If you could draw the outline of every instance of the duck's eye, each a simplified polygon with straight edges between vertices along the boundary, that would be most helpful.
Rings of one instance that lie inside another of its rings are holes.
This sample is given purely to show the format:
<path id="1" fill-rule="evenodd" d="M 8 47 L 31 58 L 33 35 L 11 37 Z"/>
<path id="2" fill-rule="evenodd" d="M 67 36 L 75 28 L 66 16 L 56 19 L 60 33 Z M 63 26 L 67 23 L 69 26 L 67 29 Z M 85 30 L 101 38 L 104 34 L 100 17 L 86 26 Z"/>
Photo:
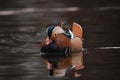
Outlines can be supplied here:
<path id="1" fill-rule="evenodd" d="M 57 34 L 54 34 L 54 36 L 55 38 Z"/>

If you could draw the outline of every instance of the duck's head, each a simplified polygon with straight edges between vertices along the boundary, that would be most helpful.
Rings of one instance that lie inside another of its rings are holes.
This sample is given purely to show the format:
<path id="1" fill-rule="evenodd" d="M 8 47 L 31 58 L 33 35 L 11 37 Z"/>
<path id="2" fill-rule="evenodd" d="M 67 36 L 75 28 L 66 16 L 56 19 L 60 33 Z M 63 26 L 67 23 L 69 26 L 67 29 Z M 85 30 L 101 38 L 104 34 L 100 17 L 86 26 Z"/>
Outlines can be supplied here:
<path id="1" fill-rule="evenodd" d="M 63 27 L 57 26 L 49 26 L 46 31 L 47 34 L 50 39 L 54 40 L 57 35 L 63 33 L 65 33 L 63 29 L 61 28 Z"/>

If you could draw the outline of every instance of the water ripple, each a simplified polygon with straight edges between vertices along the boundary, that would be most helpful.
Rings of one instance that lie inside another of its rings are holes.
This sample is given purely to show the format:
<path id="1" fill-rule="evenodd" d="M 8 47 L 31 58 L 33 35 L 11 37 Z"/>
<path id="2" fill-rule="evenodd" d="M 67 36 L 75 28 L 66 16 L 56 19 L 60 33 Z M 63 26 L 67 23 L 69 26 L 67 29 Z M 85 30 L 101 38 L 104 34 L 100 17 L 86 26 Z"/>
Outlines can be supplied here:
<path id="1" fill-rule="evenodd" d="M 120 49 L 120 47 L 100 47 L 97 49 L 106 49 L 104 50 L 111 49 Z"/>
<path id="2" fill-rule="evenodd" d="M 66 7 L 64 8 L 25 8 L 17 10 L 1 11 L 0 10 L 0 15 L 12 15 L 24 13 L 38 12 L 72 12 L 79 11 L 81 9 L 78 7 Z"/>
<path id="3" fill-rule="evenodd" d="M 99 11 L 103 11 L 116 10 L 120 10 L 120 6 L 116 6 L 110 7 L 111 6 L 107 7 L 99 7 L 95 8 L 95 10 Z"/>

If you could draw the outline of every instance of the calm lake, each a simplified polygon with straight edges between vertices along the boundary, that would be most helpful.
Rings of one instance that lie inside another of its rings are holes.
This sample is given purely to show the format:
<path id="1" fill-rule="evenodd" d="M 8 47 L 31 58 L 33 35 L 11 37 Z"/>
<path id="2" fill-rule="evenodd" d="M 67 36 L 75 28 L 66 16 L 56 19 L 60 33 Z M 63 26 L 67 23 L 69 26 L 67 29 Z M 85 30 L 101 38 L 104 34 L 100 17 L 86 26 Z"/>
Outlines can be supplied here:
<path id="1" fill-rule="evenodd" d="M 95 0 L 90 1 L 80 0 L 7 0 L 0 0 L 0 80 L 120 80 L 119 73 L 120 75 L 120 38 L 120 14 L 120 9 L 119 0 L 99 0 L 101 1 Z M 84 32 L 83 37 L 84 37 L 83 42 L 83 47 L 84 61 L 85 69 L 84 69 L 81 77 L 77 78 L 75 78 L 71 76 L 67 77 L 67 76 L 59 78 L 53 77 L 48 77 L 48 72 L 46 68 L 46 65 L 39 55 L 40 49 L 40 44 L 39 42 L 43 40 L 46 36 L 45 31 L 48 25 L 55 25 L 59 24 L 63 21 L 65 23 L 65 27 L 71 27 L 73 21 L 79 23 L 82 27 Z"/>

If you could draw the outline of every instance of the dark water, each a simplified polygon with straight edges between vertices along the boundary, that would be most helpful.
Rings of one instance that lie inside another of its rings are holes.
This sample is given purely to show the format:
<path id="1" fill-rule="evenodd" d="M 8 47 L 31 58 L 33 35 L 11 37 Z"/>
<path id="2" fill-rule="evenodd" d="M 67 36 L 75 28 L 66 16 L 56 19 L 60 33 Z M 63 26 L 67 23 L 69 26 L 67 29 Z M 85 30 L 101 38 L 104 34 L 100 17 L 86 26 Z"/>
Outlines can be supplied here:
<path id="1" fill-rule="evenodd" d="M 120 17 L 120 8 L 119 1 L 117 0 L 99 0 L 101 1 L 95 0 L 90 1 L 80 0 L 0 0 L 0 80 L 119 80 L 120 78 L 119 76 L 120 72 L 120 39 L 119 41 L 120 35 L 120 23 L 119 25 Z M 48 25 L 53 24 L 53 25 L 61 23 L 63 20 L 67 26 L 71 26 L 72 22 L 74 21 L 78 23 L 83 27 L 84 33 L 84 45 L 83 43 L 84 49 L 84 60 L 85 68 L 83 72 L 82 77 L 78 78 L 67 77 L 57 78 L 48 77 L 48 73 L 46 69 L 46 65 L 40 57 L 39 52 L 39 42 L 43 40 L 45 37 L 45 29 Z"/>

